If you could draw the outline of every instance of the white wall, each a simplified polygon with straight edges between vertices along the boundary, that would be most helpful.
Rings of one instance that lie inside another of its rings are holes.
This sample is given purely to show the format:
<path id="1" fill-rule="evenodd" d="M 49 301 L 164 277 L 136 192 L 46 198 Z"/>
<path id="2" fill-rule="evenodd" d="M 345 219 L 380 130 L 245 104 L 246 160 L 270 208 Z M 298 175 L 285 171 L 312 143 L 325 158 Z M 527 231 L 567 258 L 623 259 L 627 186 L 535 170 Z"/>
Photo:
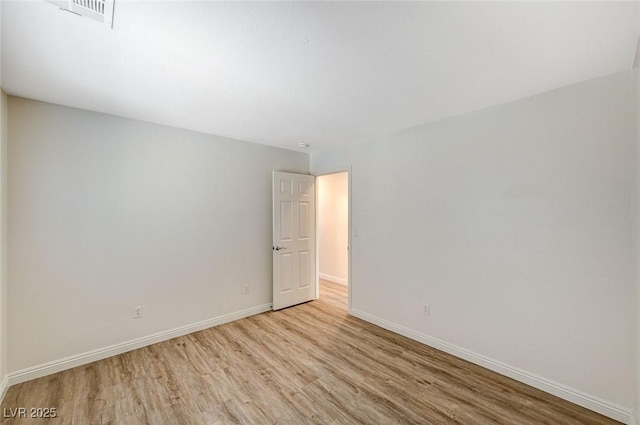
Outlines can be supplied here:
<path id="1" fill-rule="evenodd" d="M 523 100 L 421 126 L 338 151 L 311 154 L 312 172 L 351 163 L 352 232 L 360 236 L 352 239 L 352 313 L 425 340 L 436 341 L 469 358 L 549 390 L 557 382 L 557 393 L 597 409 L 601 400 L 606 412 L 628 419 L 632 403 L 634 297 L 632 245 L 632 199 L 634 172 L 631 77 L 625 73 L 566 87 Z M 422 304 L 431 304 L 431 316 L 422 315 Z"/>
<path id="2" fill-rule="evenodd" d="M 317 177 L 318 199 L 318 228 L 319 250 L 319 272 L 321 278 L 347 285 L 348 276 L 348 176 L 346 172 L 321 176 Z"/>
<path id="3" fill-rule="evenodd" d="M 19 98 L 9 97 L 9 223 L 9 368 L 12 372 L 207 319 L 269 304 L 272 298 L 271 170 L 308 173 L 309 155 L 275 148 Z M 144 318 L 134 320 L 132 316 L 134 305 L 144 305 Z M 244 296 L 243 285 L 251 284 L 250 293 Z"/>

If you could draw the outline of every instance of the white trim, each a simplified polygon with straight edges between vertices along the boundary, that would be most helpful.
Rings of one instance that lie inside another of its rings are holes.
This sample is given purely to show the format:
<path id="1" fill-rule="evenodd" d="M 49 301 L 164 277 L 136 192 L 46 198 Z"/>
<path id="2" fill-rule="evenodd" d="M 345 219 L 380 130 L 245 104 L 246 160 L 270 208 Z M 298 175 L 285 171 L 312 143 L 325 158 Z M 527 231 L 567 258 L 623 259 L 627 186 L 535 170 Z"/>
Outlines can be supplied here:
<path id="1" fill-rule="evenodd" d="M 356 309 L 352 309 L 350 314 L 363 320 L 450 354 L 491 370 L 581 406 L 626 424 L 632 424 L 632 414 L 630 410 L 580 391 L 490 358 L 427 335 L 377 317 Z"/>
<path id="2" fill-rule="evenodd" d="M 9 386 L 9 380 L 8 375 L 5 375 L 1 381 L 0 382 L 0 402 L 2 402 L 3 401 Z"/>
<path id="3" fill-rule="evenodd" d="M 336 283 L 341 284 L 346 286 L 347 284 L 347 279 L 323 273 L 319 273 L 319 277 L 322 279 Z"/>
<path id="4" fill-rule="evenodd" d="M 194 323 L 125 342 L 94 350 L 13 372 L 8 374 L 8 384 L 13 385 L 69 369 L 130 351 L 160 342 L 247 317 L 271 310 L 272 305 L 270 303 Z"/>

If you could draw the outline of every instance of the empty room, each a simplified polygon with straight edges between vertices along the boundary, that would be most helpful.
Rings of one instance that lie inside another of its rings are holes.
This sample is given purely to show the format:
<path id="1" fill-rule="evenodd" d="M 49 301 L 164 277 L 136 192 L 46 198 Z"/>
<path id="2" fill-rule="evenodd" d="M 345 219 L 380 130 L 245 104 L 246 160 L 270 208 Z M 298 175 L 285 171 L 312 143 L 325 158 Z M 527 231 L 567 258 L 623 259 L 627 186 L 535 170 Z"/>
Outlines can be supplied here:
<path id="1" fill-rule="evenodd" d="M 640 425 L 640 2 L 443 2 L 43 0 L 0 0 L 0 424 L 51 424 L 299 424 Z"/>

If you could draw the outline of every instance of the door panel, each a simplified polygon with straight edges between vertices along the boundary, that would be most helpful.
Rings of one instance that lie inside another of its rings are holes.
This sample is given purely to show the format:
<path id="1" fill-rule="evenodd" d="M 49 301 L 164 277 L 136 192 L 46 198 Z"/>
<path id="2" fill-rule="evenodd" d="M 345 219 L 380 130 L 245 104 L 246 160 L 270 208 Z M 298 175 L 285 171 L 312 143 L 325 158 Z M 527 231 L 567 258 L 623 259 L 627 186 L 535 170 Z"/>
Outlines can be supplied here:
<path id="1" fill-rule="evenodd" d="M 293 272 L 292 265 L 292 257 L 291 253 L 283 253 L 280 257 L 281 270 L 280 289 L 281 293 L 289 292 L 293 289 L 292 284 L 292 276 Z"/>
<path id="2" fill-rule="evenodd" d="M 309 286 L 311 281 L 310 274 L 310 255 L 309 251 L 301 251 L 299 254 L 300 265 L 299 266 L 299 282 L 300 288 L 305 288 Z"/>
<path id="3" fill-rule="evenodd" d="M 313 176 L 279 172 L 273 172 L 273 309 L 276 310 L 311 300 L 317 298 L 315 279 L 316 270 L 315 259 L 315 180 Z"/>
<path id="4" fill-rule="evenodd" d="M 292 230 L 293 216 L 293 202 L 289 201 L 280 201 L 280 241 L 291 241 L 293 238 Z"/>
<path id="5" fill-rule="evenodd" d="M 298 224 L 299 222 L 298 230 L 299 228 L 298 235 L 300 240 L 308 240 L 309 236 L 309 225 L 310 221 L 309 216 L 309 204 L 306 202 L 299 202 L 299 215 Z"/>

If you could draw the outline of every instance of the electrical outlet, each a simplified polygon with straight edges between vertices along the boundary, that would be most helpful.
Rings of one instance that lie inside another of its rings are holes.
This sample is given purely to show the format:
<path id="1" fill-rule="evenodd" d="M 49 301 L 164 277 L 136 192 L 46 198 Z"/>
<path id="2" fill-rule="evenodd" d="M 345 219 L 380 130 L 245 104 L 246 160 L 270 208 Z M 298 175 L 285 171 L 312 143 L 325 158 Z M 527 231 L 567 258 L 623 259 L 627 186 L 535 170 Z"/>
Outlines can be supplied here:
<path id="1" fill-rule="evenodd" d="M 423 306 L 423 315 L 428 316 L 430 315 L 430 305 L 426 304 L 424 305 Z"/>
<path id="2" fill-rule="evenodd" d="M 250 286 L 247 284 L 248 285 L 244 285 L 243 292 L 245 294 L 249 294 L 250 290 Z"/>
<path id="3" fill-rule="evenodd" d="M 133 317 L 134 319 L 138 319 L 143 317 L 143 306 L 141 305 L 134 307 Z"/>

